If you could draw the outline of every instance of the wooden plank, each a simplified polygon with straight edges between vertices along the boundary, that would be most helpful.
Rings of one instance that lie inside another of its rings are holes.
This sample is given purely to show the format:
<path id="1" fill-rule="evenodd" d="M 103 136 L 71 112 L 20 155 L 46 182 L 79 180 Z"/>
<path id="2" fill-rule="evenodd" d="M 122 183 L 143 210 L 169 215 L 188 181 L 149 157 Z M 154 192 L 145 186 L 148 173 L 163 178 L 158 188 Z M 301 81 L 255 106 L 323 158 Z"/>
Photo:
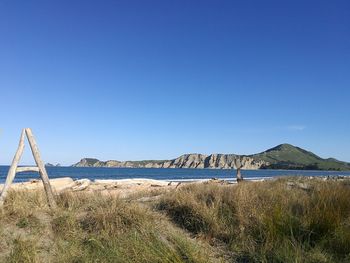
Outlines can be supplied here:
<path id="1" fill-rule="evenodd" d="M 48 201 L 49 204 L 51 208 L 55 208 L 56 206 L 56 202 L 55 202 L 52 190 L 48 176 L 43 162 L 40 156 L 40 153 L 35 140 L 32 132 L 30 128 L 26 128 L 25 131 L 36 163 L 38 168 L 39 168 L 39 173 L 43 182 L 44 188 Z"/>
<path id="2" fill-rule="evenodd" d="M 39 172 L 39 168 L 37 167 L 31 166 L 33 167 L 17 167 L 16 172 L 16 173 L 25 172 Z"/>
<path id="3" fill-rule="evenodd" d="M 9 188 L 16 174 L 16 170 L 21 157 L 23 153 L 24 147 L 24 141 L 25 131 L 23 128 L 21 135 L 18 148 L 12 162 L 10 169 L 9 169 L 5 183 L 5 184 L 1 193 L 0 200 L 0 206 L 2 206 L 7 195 L 8 191 Z"/>

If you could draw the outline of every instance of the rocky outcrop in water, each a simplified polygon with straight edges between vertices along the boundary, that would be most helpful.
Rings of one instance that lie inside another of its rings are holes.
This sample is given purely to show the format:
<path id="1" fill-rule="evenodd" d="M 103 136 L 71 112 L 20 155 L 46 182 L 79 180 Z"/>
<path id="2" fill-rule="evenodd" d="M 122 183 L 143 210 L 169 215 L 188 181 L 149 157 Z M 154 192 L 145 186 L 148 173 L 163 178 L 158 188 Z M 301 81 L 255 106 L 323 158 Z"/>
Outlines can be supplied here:
<path id="1" fill-rule="evenodd" d="M 59 167 L 62 165 L 59 163 L 55 164 L 55 165 L 51 163 L 46 163 L 45 166 L 48 167 Z"/>

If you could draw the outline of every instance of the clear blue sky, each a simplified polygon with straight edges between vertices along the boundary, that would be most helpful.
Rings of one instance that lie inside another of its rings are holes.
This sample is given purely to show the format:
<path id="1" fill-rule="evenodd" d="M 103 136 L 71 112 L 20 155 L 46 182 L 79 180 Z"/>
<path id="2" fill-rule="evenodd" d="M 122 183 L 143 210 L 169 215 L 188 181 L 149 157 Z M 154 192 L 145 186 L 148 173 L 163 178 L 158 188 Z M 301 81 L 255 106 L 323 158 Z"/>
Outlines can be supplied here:
<path id="1" fill-rule="evenodd" d="M 289 1 L 230 1 L 149 0 L 101 1 L 22 1 L 0 0 L 0 88 L 1 92 L 0 117 L 0 164 L 9 164 L 17 146 L 21 128 L 30 126 L 36 136 L 45 162 L 71 164 L 83 157 L 94 157 L 104 160 L 110 159 L 129 160 L 173 158 L 188 152 L 250 154 L 287 142 L 311 150 L 323 157 L 333 157 L 350 162 L 350 1 L 293 0 Z M 23 162 L 31 160 L 28 147 Z"/>

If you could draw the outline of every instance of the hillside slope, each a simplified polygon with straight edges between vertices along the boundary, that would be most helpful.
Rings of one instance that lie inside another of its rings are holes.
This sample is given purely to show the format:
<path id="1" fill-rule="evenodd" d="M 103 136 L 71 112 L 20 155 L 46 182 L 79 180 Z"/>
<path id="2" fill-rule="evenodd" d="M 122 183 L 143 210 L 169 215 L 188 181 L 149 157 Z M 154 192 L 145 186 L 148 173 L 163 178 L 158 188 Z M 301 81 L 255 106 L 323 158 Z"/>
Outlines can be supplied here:
<path id="1" fill-rule="evenodd" d="M 77 163 L 72 166 L 78 167 L 116 167 L 139 168 L 205 168 L 228 169 L 236 169 L 235 160 L 240 159 L 242 165 L 242 169 L 290 169 L 335 170 L 350 170 L 350 164 L 345 162 L 339 161 L 333 158 L 324 159 L 314 154 L 301 148 L 288 144 L 282 144 L 258 154 L 248 155 L 224 154 L 213 154 L 209 155 L 199 154 L 184 154 L 177 158 L 170 160 L 155 160 L 133 161 L 118 161 L 116 160 L 102 161 L 92 158 L 86 158 L 82 159 Z"/>
<path id="2" fill-rule="evenodd" d="M 322 158 L 309 151 L 303 149 L 289 144 L 282 144 L 263 152 L 258 154 L 250 155 L 253 159 L 264 161 L 270 164 L 260 168 L 281 169 L 303 169 L 326 170 L 350 170 L 350 164 L 345 162 L 339 161 L 333 158 L 325 159 Z"/>

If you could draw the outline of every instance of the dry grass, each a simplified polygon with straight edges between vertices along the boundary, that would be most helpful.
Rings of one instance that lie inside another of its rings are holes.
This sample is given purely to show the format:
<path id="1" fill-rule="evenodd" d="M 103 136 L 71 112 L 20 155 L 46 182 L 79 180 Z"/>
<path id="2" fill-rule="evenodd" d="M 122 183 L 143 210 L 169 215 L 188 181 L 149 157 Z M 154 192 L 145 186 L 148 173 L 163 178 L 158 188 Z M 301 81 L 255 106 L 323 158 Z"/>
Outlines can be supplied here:
<path id="1" fill-rule="evenodd" d="M 319 180 L 281 179 L 275 181 L 255 183 L 243 183 L 236 186 L 222 186 L 213 184 L 201 185 L 190 185 L 165 195 L 159 202 L 157 206 L 160 210 L 165 211 L 178 225 L 199 236 L 213 244 L 223 242 L 231 253 L 231 261 L 236 262 L 350 262 L 350 184 L 343 182 L 323 182 Z M 294 184 L 288 185 L 288 181 L 294 180 Z"/>
<path id="2" fill-rule="evenodd" d="M 243 183 L 238 185 L 196 184 L 181 187 L 174 191 L 157 191 L 138 194 L 126 200 L 101 195 L 65 193 L 57 197 L 58 207 L 54 212 L 47 207 L 45 198 L 41 192 L 10 192 L 0 216 L 0 262 L 171 262 L 311 262 L 350 262 L 350 185 L 346 182 L 325 182 L 318 180 L 289 179 L 255 183 Z M 156 207 L 155 212 L 149 205 Z M 150 200 L 144 204 L 143 199 Z"/>
<path id="3" fill-rule="evenodd" d="M 65 194 L 58 197 L 58 210 L 52 211 L 47 207 L 45 197 L 39 192 L 12 192 L 6 201 L 5 206 L 0 216 L 0 262 L 207 262 L 208 256 L 205 248 L 197 244 L 181 231 L 177 230 L 166 223 L 161 216 L 134 202 L 126 202 L 116 198 L 97 195 L 75 194 Z"/>

